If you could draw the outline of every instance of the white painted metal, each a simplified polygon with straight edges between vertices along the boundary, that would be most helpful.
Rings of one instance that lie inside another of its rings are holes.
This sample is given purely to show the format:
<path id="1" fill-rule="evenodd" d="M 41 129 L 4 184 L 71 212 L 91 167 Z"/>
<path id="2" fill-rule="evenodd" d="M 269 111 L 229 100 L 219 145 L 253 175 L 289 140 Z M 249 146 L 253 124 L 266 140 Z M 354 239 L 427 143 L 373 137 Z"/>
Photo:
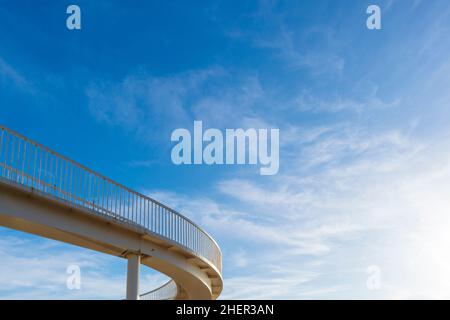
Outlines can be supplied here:
<path id="1" fill-rule="evenodd" d="M 139 300 L 139 289 L 140 267 L 141 259 L 140 254 L 132 253 L 128 253 L 126 256 L 128 261 L 127 270 L 127 281 L 126 296 L 127 300 Z"/>
<path id="2" fill-rule="evenodd" d="M 217 244 L 209 234 L 181 214 L 154 200 L 115 182 L 23 136 L 4 127 L 0 127 L 0 186 L 2 191 L 0 205 L 0 224 L 17 229 L 120 256 L 125 252 L 140 252 L 144 248 L 150 250 L 142 255 L 141 262 L 169 275 L 176 283 L 160 287 L 166 294 L 160 295 L 153 290 L 146 297 L 162 297 L 167 300 L 168 288 L 175 288 L 176 294 L 173 298 L 216 298 L 222 290 L 221 265 L 221 253 Z M 131 231 L 140 240 L 135 244 L 123 237 Z M 104 231 L 102 226 L 94 221 L 107 222 L 110 229 Z M 205 285 L 209 291 L 209 295 L 203 291 Z M 53 205 L 57 204 L 58 210 L 54 210 Z M 46 202 L 52 203 L 51 210 Z M 22 206 L 25 212 L 19 210 Z M 66 213 L 69 207 L 71 213 Z"/>

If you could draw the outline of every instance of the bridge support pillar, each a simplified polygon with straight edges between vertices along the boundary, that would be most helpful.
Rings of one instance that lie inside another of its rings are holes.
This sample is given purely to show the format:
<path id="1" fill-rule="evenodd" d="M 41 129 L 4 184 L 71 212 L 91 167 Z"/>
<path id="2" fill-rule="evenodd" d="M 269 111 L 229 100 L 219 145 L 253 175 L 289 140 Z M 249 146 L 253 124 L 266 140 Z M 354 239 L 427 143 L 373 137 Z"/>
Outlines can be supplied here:
<path id="1" fill-rule="evenodd" d="M 128 263 L 127 270 L 127 276 L 126 299 L 129 300 L 139 300 L 139 282 L 140 266 L 140 262 L 141 258 L 139 254 L 129 253 L 127 256 Z"/>

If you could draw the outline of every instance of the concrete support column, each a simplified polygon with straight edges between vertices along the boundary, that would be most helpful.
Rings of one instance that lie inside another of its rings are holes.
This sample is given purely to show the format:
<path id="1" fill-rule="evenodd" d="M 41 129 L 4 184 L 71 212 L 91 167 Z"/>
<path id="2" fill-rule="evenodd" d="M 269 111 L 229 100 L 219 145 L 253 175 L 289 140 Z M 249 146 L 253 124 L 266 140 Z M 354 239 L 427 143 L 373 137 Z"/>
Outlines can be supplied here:
<path id="1" fill-rule="evenodd" d="M 140 266 L 140 262 L 141 258 L 140 255 L 133 253 L 129 253 L 127 256 L 128 262 L 127 273 L 127 277 L 126 300 L 139 300 L 139 282 Z"/>

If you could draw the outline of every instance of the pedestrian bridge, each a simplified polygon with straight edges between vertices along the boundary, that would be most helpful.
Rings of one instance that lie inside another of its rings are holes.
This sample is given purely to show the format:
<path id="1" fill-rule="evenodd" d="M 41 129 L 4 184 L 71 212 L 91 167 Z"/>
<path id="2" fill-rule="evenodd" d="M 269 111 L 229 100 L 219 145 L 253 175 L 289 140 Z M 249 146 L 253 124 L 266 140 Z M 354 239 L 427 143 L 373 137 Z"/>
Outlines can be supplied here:
<path id="1" fill-rule="evenodd" d="M 0 225 L 14 229 L 128 259 L 126 299 L 216 299 L 222 291 L 223 285 L 221 270 L 221 252 L 219 246 L 209 234 L 183 215 L 151 198 L 143 195 L 109 179 L 1 125 L 0 150 Z M 140 294 L 139 287 L 139 272 L 141 263 L 169 276 L 172 280 L 151 292 Z"/>

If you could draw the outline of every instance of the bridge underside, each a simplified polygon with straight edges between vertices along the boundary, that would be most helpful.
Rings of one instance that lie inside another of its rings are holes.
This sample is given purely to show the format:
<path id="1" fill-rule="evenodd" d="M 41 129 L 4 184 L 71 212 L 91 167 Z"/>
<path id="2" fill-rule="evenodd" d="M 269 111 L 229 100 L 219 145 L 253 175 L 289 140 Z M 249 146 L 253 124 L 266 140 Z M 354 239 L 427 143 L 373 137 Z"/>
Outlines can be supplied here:
<path id="1" fill-rule="evenodd" d="M 89 211 L 81 208 L 75 208 L 61 201 L 46 197 L 31 190 L 2 181 L 0 185 L 0 225 L 22 231 L 86 248 L 112 255 L 125 258 L 131 254 L 140 256 L 140 263 L 166 274 L 176 282 L 178 290 L 177 299 L 215 299 L 220 293 L 222 286 L 222 280 L 220 275 L 214 267 L 196 256 L 187 249 L 168 242 L 139 228 L 124 224 L 114 219 L 96 215 Z"/>

